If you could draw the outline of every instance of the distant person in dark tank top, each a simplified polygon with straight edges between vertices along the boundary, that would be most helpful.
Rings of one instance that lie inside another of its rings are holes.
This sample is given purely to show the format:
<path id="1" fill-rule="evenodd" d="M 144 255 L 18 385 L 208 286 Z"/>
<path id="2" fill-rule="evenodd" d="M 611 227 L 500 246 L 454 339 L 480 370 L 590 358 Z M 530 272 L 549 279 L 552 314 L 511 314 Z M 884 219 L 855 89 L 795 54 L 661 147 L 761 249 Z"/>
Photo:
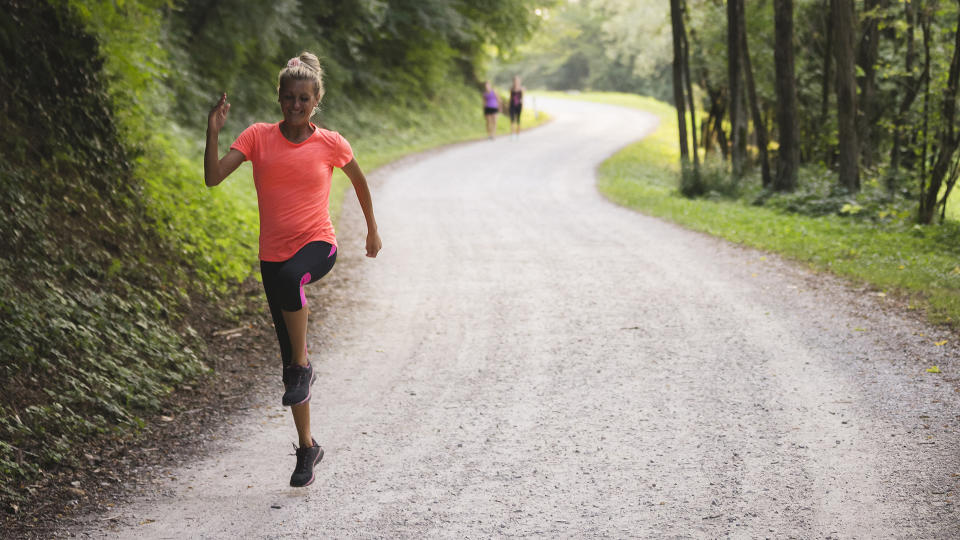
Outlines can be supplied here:
<path id="1" fill-rule="evenodd" d="M 523 104 L 523 97 L 524 89 L 521 84 L 521 80 L 519 76 L 514 76 L 510 94 L 509 105 L 510 130 L 512 138 L 518 138 L 520 130 L 520 120 Z"/>

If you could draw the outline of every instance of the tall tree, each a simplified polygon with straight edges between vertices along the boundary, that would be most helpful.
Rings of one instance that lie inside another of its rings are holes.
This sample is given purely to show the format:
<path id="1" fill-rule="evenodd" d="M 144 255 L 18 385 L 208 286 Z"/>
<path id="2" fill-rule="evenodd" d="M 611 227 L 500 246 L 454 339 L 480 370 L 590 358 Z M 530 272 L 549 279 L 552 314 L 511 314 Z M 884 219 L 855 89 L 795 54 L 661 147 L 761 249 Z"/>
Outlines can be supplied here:
<path id="1" fill-rule="evenodd" d="M 741 51 L 743 62 L 743 67 L 754 127 L 761 169 L 762 184 L 764 188 L 770 187 L 772 181 L 768 155 L 768 135 L 765 121 L 762 115 L 760 105 L 758 100 L 746 33 L 745 31 L 741 33 Z M 746 28 L 744 10 L 740 10 L 741 19 L 740 24 L 742 28 Z"/>
<path id="2" fill-rule="evenodd" d="M 879 23 L 880 18 L 878 11 L 881 6 L 881 0 L 864 0 L 864 11 L 863 30 L 857 52 L 857 63 L 861 75 L 857 78 L 860 90 L 858 101 L 860 112 L 858 119 L 859 126 L 858 133 L 858 138 L 861 148 L 862 165 L 870 168 L 874 163 L 877 153 L 877 146 L 875 125 L 877 121 L 876 82 L 876 67 L 880 40 Z"/>
<path id="3" fill-rule="evenodd" d="M 728 80 L 728 106 L 731 128 L 731 160 L 734 177 L 739 177 L 743 175 L 746 158 L 747 127 L 744 94 L 742 82 L 741 47 L 742 39 L 741 34 L 745 31 L 742 25 L 743 0 L 728 0 L 727 7 Z"/>
<path id="4" fill-rule="evenodd" d="M 921 178 L 922 186 L 918 219 L 920 223 L 928 224 L 933 222 L 938 207 L 944 206 L 957 177 L 957 168 L 954 157 L 960 142 L 955 126 L 958 89 L 960 82 L 960 32 L 953 31 L 955 40 L 948 78 L 942 97 L 938 134 L 933 166 L 930 172 L 929 179 Z M 940 198 L 940 191 L 946 181 L 947 189 L 945 194 Z M 960 25 L 960 9 L 958 9 L 958 25 Z M 958 8 L 960 8 L 960 0 L 957 0 Z"/>
<path id="5" fill-rule="evenodd" d="M 820 109 L 818 125 L 823 126 L 827 125 L 830 101 L 830 82 L 834 75 L 832 66 L 833 50 L 833 26 L 831 8 L 832 0 L 823 0 L 823 5 L 821 9 L 821 15 L 823 19 L 823 26 L 825 30 L 825 45 L 823 49 L 822 60 L 822 73 L 821 86 Z M 831 144 L 824 144 L 826 151 L 824 158 L 824 163 L 831 163 L 833 159 L 834 150 Z M 821 137 L 821 139 L 826 139 L 826 137 Z"/>
<path id="6" fill-rule="evenodd" d="M 850 192 L 860 191 L 859 168 L 859 148 L 856 123 L 857 109 L 854 55 L 855 17 L 853 0 L 831 0 L 831 12 L 833 16 L 833 45 L 837 76 L 836 80 L 839 163 L 839 183 Z"/>
<path id="7" fill-rule="evenodd" d="M 670 0 L 672 34 L 673 42 L 673 85 L 674 103 L 677 113 L 677 120 L 679 136 L 679 144 L 681 156 L 681 163 L 684 167 L 689 161 L 689 152 L 686 128 L 686 103 L 683 79 L 684 75 L 684 65 L 683 36 L 684 30 L 681 0 Z"/>
<path id="8" fill-rule="evenodd" d="M 690 47 L 685 26 L 681 18 L 681 27 L 683 54 L 683 72 L 687 102 L 689 109 L 691 144 L 694 172 L 695 176 L 699 174 L 698 148 L 697 140 L 696 113 L 694 99 L 694 95 L 690 73 L 690 55 L 689 51 Z"/>
<path id="9" fill-rule="evenodd" d="M 902 96 L 893 122 L 893 140 L 891 149 L 890 164 L 891 178 L 895 177 L 900 168 L 902 153 L 902 141 L 905 135 L 905 116 L 912 106 L 918 95 L 921 87 L 921 81 L 913 75 L 916 52 L 914 43 L 916 23 L 916 2 L 904 2 L 903 5 L 906 28 L 905 36 L 906 44 L 904 74 L 898 78 L 899 94 Z"/>
<path id="10" fill-rule="evenodd" d="M 675 105 L 677 109 L 681 152 L 681 181 L 680 192 L 688 196 L 696 196 L 703 193 L 703 187 L 700 177 L 697 153 L 695 112 L 693 99 L 692 84 L 690 78 L 688 42 L 684 21 L 685 15 L 685 0 L 671 0 L 671 18 L 674 46 L 674 64 L 673 68 Z M 689 108 L 690 124 L 690 130 L 692 138 L 693 167 L 691 169 L 687 143 L 686 116 L 686 108 Z"/>
<path id="11" fill-rule="evenodd" d="M 776 75 L 777 113 L 779 137 L 779 150 L 777 162 L 777 173 L 773 186 L 776 191 L 791 191 L 796 188 L 799 163 L 799 131 L 797 121 L 797 105 L 793 42 L 793 0 L 774 0 L 775 32 L 775 48 L 774 52 Z"/>

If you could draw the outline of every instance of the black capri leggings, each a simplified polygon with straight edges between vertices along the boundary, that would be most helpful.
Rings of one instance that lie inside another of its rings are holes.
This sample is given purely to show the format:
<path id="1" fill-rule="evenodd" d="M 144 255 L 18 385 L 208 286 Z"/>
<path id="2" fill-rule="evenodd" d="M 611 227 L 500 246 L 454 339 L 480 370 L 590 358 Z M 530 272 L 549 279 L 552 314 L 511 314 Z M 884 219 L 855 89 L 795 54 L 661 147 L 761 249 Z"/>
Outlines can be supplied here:
<path id="1" fill-rule="evenodd" d="M 282 311 L 298 311 L 308 303 L 302 288 L 326 275 L 333 268 L 336 258 L 336 247 L 326 242 L 316 241 L 307 244 L 286 262 L 276 262 L 260 261 L 261 274 L 264 288 L 280 347 L 284 367 L 289 366 L 292 360 L 292 347 L 283 317 Z"/>

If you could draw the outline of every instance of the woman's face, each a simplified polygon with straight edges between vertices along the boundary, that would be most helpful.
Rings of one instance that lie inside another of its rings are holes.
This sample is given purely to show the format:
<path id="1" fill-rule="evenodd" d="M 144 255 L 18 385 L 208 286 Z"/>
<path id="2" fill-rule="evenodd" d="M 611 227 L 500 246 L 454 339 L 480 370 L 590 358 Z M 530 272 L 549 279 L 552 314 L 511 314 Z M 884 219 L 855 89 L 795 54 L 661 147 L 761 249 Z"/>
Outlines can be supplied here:
<path id="1" fill-rule="evenodd" d="M 279 91 L 279 102 L 286 125 L 308 125 L 313 112 L 319 101 L 318 93 L 314 90 L 314 82 L 309 80 L 292 80 L 284 82 Z"/>

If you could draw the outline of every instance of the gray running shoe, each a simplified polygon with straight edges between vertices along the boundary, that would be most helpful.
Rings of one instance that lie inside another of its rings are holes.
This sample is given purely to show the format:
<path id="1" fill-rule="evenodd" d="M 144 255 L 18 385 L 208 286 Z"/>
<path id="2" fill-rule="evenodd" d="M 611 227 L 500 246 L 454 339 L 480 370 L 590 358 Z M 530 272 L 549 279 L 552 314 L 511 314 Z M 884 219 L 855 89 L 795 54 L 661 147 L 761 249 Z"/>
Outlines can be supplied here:
<path id="1" fill-rule="evenodd" d="M 292 364 L 284 368 L 283 380 L 285 387 L 285 392 L 282 398 L 282 405 L 286 406 L 299 405 L 305 403 L 311 399 L 311 387 L 316 378 L 313 368 L 311 363 L 304 367 Z"/>
<path id="2" fill-rule="evenodd" d="M 304 487 L 309 485 L 315 480 L 314 471 L 314 466 L 321 461 L 324 454 L 323 450 L 313 438 L 312 441 L 313 446 L 297 448 L 294 444 L 297 460 L 297 464 L 290 480 L 291 487 Z"/>

